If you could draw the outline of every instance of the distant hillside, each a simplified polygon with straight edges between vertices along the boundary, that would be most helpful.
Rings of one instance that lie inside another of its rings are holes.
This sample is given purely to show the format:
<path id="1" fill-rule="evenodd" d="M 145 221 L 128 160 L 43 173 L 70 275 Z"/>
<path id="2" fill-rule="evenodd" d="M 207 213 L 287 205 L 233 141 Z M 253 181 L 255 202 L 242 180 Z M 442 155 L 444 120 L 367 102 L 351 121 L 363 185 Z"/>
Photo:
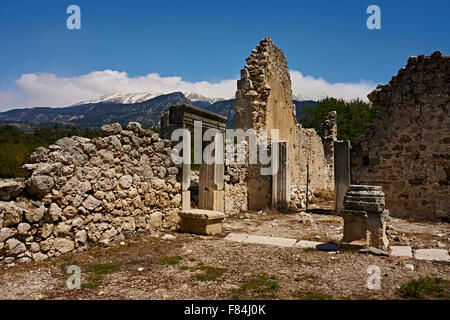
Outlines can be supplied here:
<path id="1" fill-rule="evenodd" d="M 161 117 L 167 110 L 169 106 L 179 104 L 190 104 L 191 102 L 180 92 L 176 92 L 171 94 L 161 95 L 146 101 L 138 103 L 127 104 L 106 102 L 84 104 L 76 106 L 61 108 L 40 108 L 18 109 L 8 111 L 0 114 L 0 122 L 4 123 L 9 122 L 22 122 L 31 123 L 36 125 L 43 122 L 55 122 L 65 124 L 70 124 L 81 127 L 92 128 L 97 128 L 104 124 L 117 122 L 125 126 L 131 121 L 135 121 L 139 122 L 145 127 L 154 127 L 159 126 L 159 122 Z"/>
<path id="2" fill-rule="evenodd" d="M 235 123 L 235 112 L 234 105 L 235 99 L 231 99 L 229 100 L 225 100 L 216 102 L 207 107 L 206 109 L 212 112 L 220 114 L 227 117 L 228 118 L 227 125 L 228 128 L 233 128 Z"/>
<path id="3" fill-rule="evenodd" d="M 148 100 L 136 103 L 123 103 L 117 101 L 140 101 L 145 94 L 124 95 L 118 96 L 116 95 L 104 96 L 102 102 L 90 102 L 62 108 L 57 108 L 41 107 L 22 109 L 16 109 L 0 113 L 0 124 L 14 124 L 22 129 L 29 130 L 36 128 L 52 126 L 56 123 L 61 126 L 87 128 L 98 128 L 105 124 L 117 122 L 126 127 L 128 122 L 135 121 L 139 122 L 145 127 L 159 127 L 162 115 L 166 112 L 170 106 L 180 104 L 190 104 L 222 115 L 228 117 L 227 127 L 233 128 L 235 123 L 235 114 L 234 105 L 235 99 L 224 100 L 208 98 L 190 93 L 188 96 L 193 100 L 188 99 L 182 92 L 176 92 L 168 94 L 159 95 Z M 307 105 L 317 106 L 317 101 L 299 101 L 293 100 L 298 114 Z"/>

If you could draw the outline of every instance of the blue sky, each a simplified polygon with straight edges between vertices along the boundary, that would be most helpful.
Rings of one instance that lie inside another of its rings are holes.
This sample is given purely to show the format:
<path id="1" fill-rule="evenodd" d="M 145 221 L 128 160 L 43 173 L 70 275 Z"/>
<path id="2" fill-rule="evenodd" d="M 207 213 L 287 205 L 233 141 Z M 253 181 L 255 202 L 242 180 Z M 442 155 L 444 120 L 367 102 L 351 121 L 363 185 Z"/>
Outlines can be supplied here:
<path id="1" fill-rule="evenodd" d="M 123 83 L 127 82 L 131 91 L 168 91 L 171 87 L 166 82 L 179 83 L 182 90 L 197 89 L 206 95 L 221 94 L 219 83 L 224 85 L 223 95 L 228 97 L 233 89 L 226 80 L 235 81 L 247 57 L 259 41 L 267 35 L 284 51 L 290 69 L 301 73 L 302 81 L 313 80 L 330 85 L 337 83 L 362 84 L 364 90 L 378 83 L 385 83 L 403 66 L 411 55 L 430 54 L 437 49 L 448 55 L 450 43 L 450 1 L 443 0 L 413 1 L 350 0 L 336 1 L 232 1 L 168 1 L 32 0 L 1 0 L 0 8 L 0 111 L 13 107 L 44 105 L 63 105 L 77 99 L 92 98 L 95 94 L 127 90 Z M 81 30 L 67 30 L 66 25 L 66 7 L 76 3 L 81 9 Z M 376 3 L 381 9 L 381 30 L 366 29 L 366 7 Z M 91 78 L 101 82 L 104 76 L 114 78 L 110 88 L 105 84 L 94 90 L 95 84 Z M 112 70 L 112 73 L 91 75 L 93 71 Z M 209 90 L 199 86 L 200 81 L 208 82 Z M 152 81 L 144 78 L 149 74 L 157 74 Z M 71 92 L 66 92 L 68 84 L 77 87 Z M 304 82 L 298 82 L 297 91 Z M 308 92 L 298 92 L 307 96 Z"/>

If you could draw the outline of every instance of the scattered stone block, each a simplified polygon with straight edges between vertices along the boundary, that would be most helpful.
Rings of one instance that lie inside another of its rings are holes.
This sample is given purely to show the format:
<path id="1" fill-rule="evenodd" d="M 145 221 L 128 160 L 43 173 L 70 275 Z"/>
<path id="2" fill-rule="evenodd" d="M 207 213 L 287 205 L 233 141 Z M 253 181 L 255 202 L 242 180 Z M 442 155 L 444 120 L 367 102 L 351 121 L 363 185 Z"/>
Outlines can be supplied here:
<path id="1" fill-rule="evenodd" d="M 413 257 L 412 254 L 412 250 L 410 246 L 390 246 L 391 256 L 399 257 L 404 259 L 408 259 Z"/>
<path id="2" fill-rule="evenodd" d="M 183 211 L 182 210 L 179 214 L 181 220 L 180 224 L 182 232 L 187 232 L 197 234 L 210 235 L 214 235 L 222 233 L 222 222 L 225 217 L 223 213 L 215 211 L 196 209 L 191 210 Z"/>
<path id="3" fill-rule="evenodd" d="M 450 257 L 447 250 L 443 249 L 419 249 L 414 251 L 414 257 L 419 260 L 438 261 L 443 261 L 450 262 Z"/>

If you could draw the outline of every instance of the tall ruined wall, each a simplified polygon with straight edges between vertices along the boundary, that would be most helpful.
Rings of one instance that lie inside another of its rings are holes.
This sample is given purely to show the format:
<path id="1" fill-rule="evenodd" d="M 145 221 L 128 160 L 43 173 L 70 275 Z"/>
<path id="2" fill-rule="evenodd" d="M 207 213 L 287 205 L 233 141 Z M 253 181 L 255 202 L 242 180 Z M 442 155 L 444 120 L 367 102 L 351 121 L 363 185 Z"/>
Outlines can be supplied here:
<path id="1" fill-rule="evenodd" d="M 25 184 L 21 181 L 8 181 L 0 182 L 0 230 L 0 265 L 13 263 L 17 261 L 38 261 L 67 252 L 85 249 L 88 242 L 106 242 L 127 237 L 136 232 L 159 229 L 175 229 L 178 222 L 178 212 L 181 205 L 181 185 L 179 181 L 179 168 L 172 164 L 170 153 L 170 140 L 161 140 L 158 135 L 149 130 L 142 129 L 138 123 L 130 123 L 126 131 L 118 124 L 101 127 L 108 136 L 101 138 L 90 139 L 77 137 L 60 139 L 48 148 L 38 147 L 31 156 L 32 163 L 25 166 L 32 174 Z"/>
<path id="2" fill-rule="evenodd" d="M 376 120 L 361 139 L 361 148 L 352 154 L 352 183 L 381 185 L 386 196 L 386 204 L 392 216 L 407 217 L 422 220 L 444 219 L 449 220 L 450 216 L 449 186 L 450 174 L 450 119 L 449 115 L 450 71 L 450 63 L 449 56 L 441 56 L 441 52 L 436 52 L 429 56 L 411 57 L 405 67 L 386 85 L 380 85 L 368 96 L 373 105 L 380 109 Z"/>
<path id="3" fill-rule="evenodd" d="M 250 128 L 257 130 L 266 130 L 270 138 L 270 129 L 279 129 L 279 141 L 287 141 L 289 146 L 290 162 L 290 180 L 292 185 L 306 185 L 306 163 L 309 158 L 311 167 L 311 182 L 320 189 L 333 189 L 332 165 L 327 167 L 324 151 L 324 146 L 320 137 L 315 131 L 306 131 L 297 124 L 295 106 L 292 101 L 291 81 L 285 55 L 269 38 L 264 38 L 252 52 L 251 56 L 246 59 L 247 63 L 241 71 L 241 79 L 238 80 L 235 105 L 236 115 L 236 127 L 246 130 Z M 248 182 L 249 209 L 263 209 L 271 205 L 271 176 L 260 176 L 260 165 L 249 165 Z M 332 136 L 335 131 L 331 125 L 327 133 L 327 137 Z M 332 158 L 332 148 L 327 155 Z M 331 173 L 324 173 L 326 169 Z M 310 148 L 305 147 L 311 143 Z"/>
<path id="4" fill-rule="evenodd" d="M 238 80 L 235 106 L 236 112 L 236 128 L 241 128 L 245 130 L 251 128 L 256 130 L 267 129 L 269 136 L 271 129 L 279 129 L 279 140 L 289 140 L 294 141 L 294 136 L 296 120 L 296 114 L 295 107 L 292 101 L 291 82 L 286 59 L 282 51 L 267 37 L 261 41 L 246 60 L 247 64 L 241 71 L 241 79 Z"/>

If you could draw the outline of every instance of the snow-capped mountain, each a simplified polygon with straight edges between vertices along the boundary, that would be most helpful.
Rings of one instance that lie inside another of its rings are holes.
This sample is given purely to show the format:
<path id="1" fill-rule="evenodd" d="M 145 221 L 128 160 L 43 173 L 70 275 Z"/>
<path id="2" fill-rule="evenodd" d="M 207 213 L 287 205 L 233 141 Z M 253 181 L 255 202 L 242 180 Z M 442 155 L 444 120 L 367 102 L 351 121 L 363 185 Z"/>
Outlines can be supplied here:
<path id="1" fill-rule="evenodd" d="M 208 102 L 211 104 L 215 103 L 216 102 L 226 100 L 223 98 L 212 98 L 206 97 L 202 95 L 196 93 L 190 92 L 183 92 L 183 93 L 187 99 L 194 102 L 199 101 L 203 101 Z"/>
<path id="2" fill-rule="evenodd" d="M 93 103 L 114 103 L 127 104 L 138 103 L 149 100 L 158 96 L 163 95 L 163 93 L 152 93 L 146 92 L 144 93 L 117 93 L 104 95 L 97 99 L 87 101 L 83 101 L 76 104 L 73 106 Z"/>
<path id="3" fill-rule="evenodd" d="M 108 103 L 129 104 L 138 103 L 146 101 L 162 95 L 165 93 L 143 92 L 137 92 L 135 93 L 116 93 L 104 95 L 98 98 L 93 100 L 83 101 L 77 103 L 72 106 L 94 103 Z M 183 92 L 186 98 L 193 102 L 202 102 L 206 103 L 206 105 L 215 103 L 216 102 L 224 100 L 223 98 L 214 98 L 206 97 L 202 95 L 196 93 L 190 92 Z"/>

